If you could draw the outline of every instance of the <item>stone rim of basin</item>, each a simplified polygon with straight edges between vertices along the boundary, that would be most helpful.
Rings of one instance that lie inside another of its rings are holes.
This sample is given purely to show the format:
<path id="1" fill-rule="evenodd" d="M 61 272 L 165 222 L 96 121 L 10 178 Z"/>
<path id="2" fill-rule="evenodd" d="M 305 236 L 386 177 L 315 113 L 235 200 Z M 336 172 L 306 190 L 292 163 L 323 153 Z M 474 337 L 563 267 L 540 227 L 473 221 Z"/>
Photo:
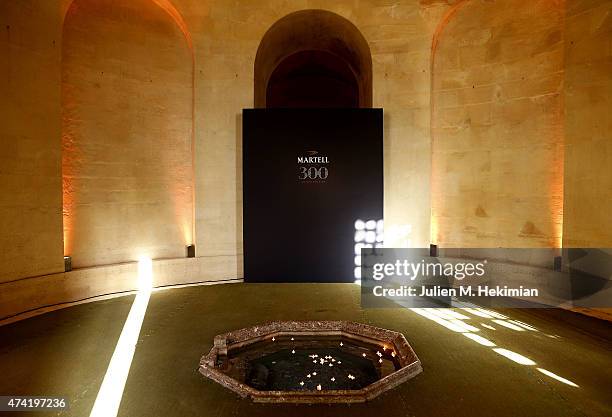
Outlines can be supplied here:
<path id="1" fill-rule="evenodd" d="M 422 365 L 416 354 L 402 333 L 361 323 L 348 321 L 274 321 L 236 330 L 215 336 L 212 349 L 201 358 L 199 369 L 201 374 L 241 396 L 262 403 L 352 403 L 365 402 L 373 399 L 382 393 L 407 381 L 422 372 Z M 221 359 L 228 356 L 228 352 L 239 349 L 246 349 L 249 345 L 266 341 L 273 341 L 279 338 L 305 337 L 334 336 L 378 346 L 389 351 L 393 356 L 396 370 L 376 381 L 360 389 L 334 390 L 321 389 L 311 390 L 270 391 L 258 390 L 223 372 L 220 365 Z"/>

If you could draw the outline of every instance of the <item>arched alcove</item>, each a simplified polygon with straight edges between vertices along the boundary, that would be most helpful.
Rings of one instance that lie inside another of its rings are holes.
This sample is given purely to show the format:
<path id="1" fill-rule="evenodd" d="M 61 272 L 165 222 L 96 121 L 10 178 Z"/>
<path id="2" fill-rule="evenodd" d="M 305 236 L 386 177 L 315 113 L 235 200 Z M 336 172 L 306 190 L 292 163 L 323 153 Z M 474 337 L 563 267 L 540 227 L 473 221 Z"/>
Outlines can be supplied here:
<path id="1" fill-rule="evenodd" d="M 323 10 L 303 10 L 288 15 L 276 22 L 265 34 L 258 49 L 254 68 L 254 89 L 255 107 L 372 107 L 372 66 L 370 50 L 366 40 L 355 26 L 348 20 L 334 13 Z"/>
<path id="2" fill-rule="evenodd" d="M 62 52 L 62 157 L 64 240 L 65 254 L 71 256 L 75 267 L 110 264 L 136 260 L 141 256 L 156 258 L 184 257 L 185 244 L 192 243 L 193 182 L 192 165 L 193 82 L 193 59 L 190 39 L 185 33 L 186 28 L 168 10 L 168 2 L 159 0 L 132 0 L 126 3 L 107 0 L 73 0 L 64 18 Z"/>
<path id="3" fill-rule="evenodd" d="M 432 241 L 442 247 L 560 247 L 563 215 L 563 33 L 563 9 L 553 0 L 534 3 L 527 0 L 492 2 L 464 0 L 450 9 L 435 32 L 432 45 L 431 104 L 432 160 L 431 205 Z"/>

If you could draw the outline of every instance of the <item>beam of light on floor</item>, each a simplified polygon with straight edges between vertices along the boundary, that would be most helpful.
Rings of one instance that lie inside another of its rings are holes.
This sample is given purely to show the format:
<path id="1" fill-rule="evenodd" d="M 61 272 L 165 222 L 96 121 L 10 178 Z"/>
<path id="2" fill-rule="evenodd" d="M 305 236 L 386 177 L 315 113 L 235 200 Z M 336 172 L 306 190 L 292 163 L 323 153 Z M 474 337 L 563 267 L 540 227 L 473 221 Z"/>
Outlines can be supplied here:
<path id="1" fill-rule="evenodd" d="M 502 326 L 516 331 L 521 331 L 519 332 L 525 331 L 525 329 L 516 325 L 503 320 L 491 320 L 495 323 Z"/>
<path id="2" fill-rule="evenodd" d="M 495 317 L 499 319 L 507 319 L 508 317 L 502 314 L 495 311 L 489 310 L 482 308 L 475 309 L 482 313 Z"/>
<path id="3" fill-rule="evenodd" d="M 467 320 L 471 318 L 454 310 L 448 309 L 450 308 L 446 308 L 444 309 L 437 309 L 438 311 L 442 311 L 451 316 L 455 319 L 462 320 Z"/>
<path id="4" fill-rule="evenodd" d="M 440 317 L 428 311 L 430 309 L 411 308 L 411 312 L 412 311 L 437 323 L 443 326 L 452 331 L 461 333 L 466 332 L 466 329 Z"/>
<path id="5" fill-rule="evenodd" d="M 493 350 L 497 353 L 519 364 L 524 365 L 531 366 L 536 364 L 535 362 L 528 358 L 515 352 L 506 349 L 500 348 L 494 348 Z"/>
<path id="6" fill-rule="evenodd" d="M 427 309 L 430 313 L 441 318 L 442 319 L 447 321 L 451 323 L 459 328 L 462 328 L 464 332 L 468 332 L 472 331 L 475 332 L 479 331 L 479 329 L 466 323 L 461 320 L 456 319 L 453 315 L 449 313 L 451 311 L 444 311 L 444 309 Z"/>
<path id="7" fill-rule="evenodd" d="M 558 381 L 573 387 L 579 387 L 578 385 L 571 381 L 553 373 L 553 372 L 547 370 L 542 368 L 537 368 L 538 371 Z"/>
<path id="8" fill-rule="evenodd" d="M 117 414 L 140 332 L 150 297 L 152 285 L 152 261 L 148 258 L 141 258 L 138 263 L 138 276 L 139 290 L 134 300 L 111 359 L 91 412 L 89 417 L 115 417 Z"/>
<path id="9" fill-rule="evenodd" d="M 510 350 L 499 347 L 492 341 L 476 334 L 472 332 L 480 330 L 472 326 L 457 318 L 460 316 L 467 317 L 448 309 L 418 308 L 408 308 L 412 311 L 448 329 L 461 334 L 467 338 L 483 346 L 489 347 L 498 354 L 518 364 L 528 366 L 533 366 L 537 363 L 527 357 Z M 483 318 L 499 318 L 491 320 L 500 325 L 524 333 L 525 329 L 538 332 L 536 328 L 520 321 L 516 320 L 510 320 L 505 316 L 490 310 L 478 309 L 468 309 L 464 308 L 462 310 Z M 536 368 L 539 372 L 565 384 L 575 387 L 580 387 L 571 381 L 542 368 Z M 493 327 L 485 323 L 479 323 L 483 327 L 492 330 L 497 330 Z M 508 320 L 501 319 L 502 317 Z"/>
<path id="10" fill-rule="evenodd" d="M 518 320 L 509 320 L 509 322 L 513 323 L 528 330 L 533 331 L 538 331 L 536 328 Z"/>
<path id="11" fill-rule="evenodd" d="M 491 347 L 497 346 L 494 343 L 487 339 L 478 335 L 471 333 L 463 333 L 464 336 L 484 346 Z"/>
<path id="12" fill-rule="evenodd" d="M 487 313 L 474 308 L 464 308 L 462 310 L 474 315 L 485 318 L 490 319 L 495 317 Z"/>

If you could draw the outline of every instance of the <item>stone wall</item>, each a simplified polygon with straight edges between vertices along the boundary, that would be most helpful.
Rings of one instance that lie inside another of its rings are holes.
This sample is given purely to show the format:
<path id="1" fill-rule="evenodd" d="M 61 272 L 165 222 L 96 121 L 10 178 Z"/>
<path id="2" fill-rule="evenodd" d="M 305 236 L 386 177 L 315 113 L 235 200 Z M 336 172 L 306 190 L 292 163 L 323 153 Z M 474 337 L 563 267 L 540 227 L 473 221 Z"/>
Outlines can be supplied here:
<path id="1" fill-rule="evenodd" d="M 195 41 L 196 65 L 196 196 L 206 196 L 197 200 L 196 237 L 198 253 L 213 256 L 228 254 L 242 255 L 241 146 L 241 109 L 253 107 L 253 64 L 262 37 L 275 22 L 293 12 L 305 9 L 325 9 L 338 14 L 355 24 L 368 42 L 372 54 L 373 76 L 373 107 L 385 107 L 385 222 L 397 245 L 427 245 L 429 241 L 429 184 L 430 180 L 429 83 L 431 37 L 440 17 L 448 7 L 447 2 L 427 2 L 426 6 L 414 1 L 391 3 L 372 0 L 356 2 L 346 0 L 334 1 L 214 1 L 206 8 L 198 8 L 184 0 L 175 3 L 184 15 Z M 240 260 L 236 267 L 241 272 Z"/>
<path id="2" fill-rule="evenodd" d="M 76 0 L 71 4 L 64 21 L 62 52 L 62 120 L 64 211 L 64 254 L 72 256 L 73 268 L 104 265 L 137 260 L 142 255 L 153 259 L 185 257 L 185 245 L 192 243 L 193 180 L 192 175 L 193 60 L 188 43 L 180 29 L 166 11 L 149 0 L 132 0 L 128 2 L 110 2 L 106 0 Z"/>
<path id="3" fill-rule="evenodd" d="M 461 4 L 447 24 L 441 27 L 433 57 L 432 146 L 432 239 L 442 247 L 559 247 L 561 242 L 563 204 L 563 116 L 563 3 L 556 0 L 470 0 Z"/>
<path id="4" fill-rule="evenodd" d="M 385 108 L 385 215 L 387 243 L 396 246 L 426 246 L 432 241 L 443 246 L 558 246 L 563 233 L 565 245 L 610 246 L 610 204 L 610 0 L 443 0 L 361 1 L 137 0 L 123 3 L 109 0 L 1 0 L 0 17 L 4 34 L 0 40 L 2 97 L 0 103 L 2 146 L 0 172 L 0 283 L 0 300 L 11 300 L 3 314 L 34 308 L 36 303 L 72 301 L 94 295 L 134 289 L 135 282 L 115 276 L 115 263 L 136 260 L 140 256 L 181 258 L 186 243 L 196 242 L 198 259 L 176 261 L 179 267 L 164 275 L 164 282 L 242 277 L 241 109 L 253 106 L 254 59 L 262 37 L 274 23 L 295 10 L 323 8 L 350 20 L 364 36 L 372 53 L 373 107 Z M 109 265 L 68 274 L 62 274 L 62 246 L 78 266 Z M 62 221 L 62 152 L 64 171 L 64 217 Z M 563 137 L 567 142 L 564 164 Z"/>
<path id="5" fill-rule="evenodd" d="M 574 0 L 567 2 L 567 15 L 565 21 L 565 190 L 563 237 L 564 247 L 610 247 L 612 243 L 612 42 L 612 2 L 604 0 Z"/>
<path id="6" fill-rule="evenodd" d="M 448 1 L 406 1 L 392 4 L 376 1 L 282 1 L 256 2 L 244 1 L 140 0 L 128 3 L 105 0 L 32 0 L 28 3 L 2 2 L 3 18 L 22 30 L 17 38 L 8 38 L 12 48 L 30 37 L 35 39 L 7 52 L 13 77 L 7 85 L 14 94 L 5 98 L 3 105 L 14 121 L 3 123 L 3 136 L 14 137 L 17 130 L 36 138 L 27 148 L 37 158 L 31 162 L 20 154 L 8 175 L 22 174 L 31 179 L 28 186 L 17 180 L 2 182 L 7 191 L 2 206 L 5 215 L 0 274 L 7 281 L 62 271 L 62 243 L 76 268 L 137 260 L 140 255 L 155 257 L 184 257 L 184 245 L 195 240 L 198 255 L 224 266 L 216 271 L 221 279 L 242 277 L 241 109 L 253 106 L 253 63 L 261 38 L 274 23 L 291 12 L 306 9 L 326 9 L 352 21 L 368 41 L 373 60 L 374 107 L 385 107 L 385 220 L 395 245 L 426 245 L 429 241 L 430 134 L 429 130 L 430 44 L 437 22 L 449 6 Z M 195 149 L 195 239 L 190 233 L 189 161 L 186 154 L 191 114 Z M 113 292 L 111 283 L 98 284 L 99 274 L 91 273 L 91 286 Z M 27 204 L 17 206 L 9 191 L 20 189 Z M 31 282 L 50 286 L 62 273 Z M 24 293 L 4 286 L 26 297 L 36 286 L 23 281 Z M 64 200 L 62 220 L 61 166 L 64 173 Z M 193 69 L 193 83 L 190 97 L 188 76 Z M 194 61 L 190 60 L 187 44 L 193 47 Z M 34 219 L 28 210 L 43 214 Z"/>
<path id="7" fill-rule="evenodd" d="M 61 20 L 57 4 L 46 0 L 23 0 L 18 2 L 0 1 L 0 25 L 2 32 L 0 41 L 0 282 L 63 271 L 62 247 L 61 142 L 60 72 Z"/>
<path id="8" fill-rule="evenodd" d="M 137 262 L 126 263 L 79 269 L 4 283 L 0 287 L 0 325 L 61 307 L 71 303 L 103 299 L 109 296 L 117 296 L 139 290 L 138 273 L 139 266 Z M 186 258 L 154 260 L 152 264 L 152 284 L 155 289 L 177 285 L 237 282 L 242 280 L 225 279 L 226 273 L 235 261 L 232 257 L 200 257 L 196 258 Z"/>

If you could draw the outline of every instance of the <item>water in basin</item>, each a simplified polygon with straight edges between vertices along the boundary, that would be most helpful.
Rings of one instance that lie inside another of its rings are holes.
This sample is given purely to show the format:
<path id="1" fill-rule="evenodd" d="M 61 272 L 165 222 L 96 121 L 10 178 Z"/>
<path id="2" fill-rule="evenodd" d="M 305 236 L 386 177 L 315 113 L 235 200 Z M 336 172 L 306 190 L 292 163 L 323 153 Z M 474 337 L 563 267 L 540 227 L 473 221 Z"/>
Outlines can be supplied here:
<path id="1" fill-rule="evenodd" d="M 219 367 L 226 373 L 252 387 L 261 391 L 306 391 L 329 390 L 357 390 L 365 387 L 399 369 L 399 365 L 395 359 L 395 353 L 388 347 L 339 337 L 319 336 L 284 336 L 252 344 L 242 349 L 231 350 L 227 357 L 220 358 Z"/>

